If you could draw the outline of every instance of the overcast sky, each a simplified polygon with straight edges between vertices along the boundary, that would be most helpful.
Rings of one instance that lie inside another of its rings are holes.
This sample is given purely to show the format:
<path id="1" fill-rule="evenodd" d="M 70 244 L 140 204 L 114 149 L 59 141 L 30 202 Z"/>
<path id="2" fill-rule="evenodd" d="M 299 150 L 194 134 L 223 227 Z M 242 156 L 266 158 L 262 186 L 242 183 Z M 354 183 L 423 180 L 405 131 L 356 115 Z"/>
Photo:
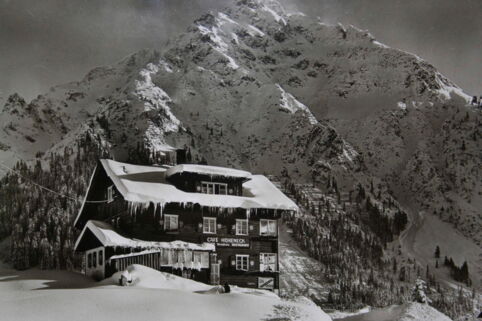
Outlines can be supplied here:
<path id="1" fill-rule="evenodd" d="M 29 100 L 48 90 L 51 86 L 80 78 L 93 67 L 112 63 L 131 53 L 143 48 L 161 48 L 169 37 L 183 31 L 197 17 L 206 11 L 226 6 L 233 0 L 0 0 L 0 96 L 5 97 L 16 91 Z M 320 16 L 325 22 L 351 24 L 370 31 L 378 40 L 391 46 L 415 53 L 433 64 L 470 94 L 482 94 L 482 0 L 281 0 L 288 5 L 313 16 Z"/>

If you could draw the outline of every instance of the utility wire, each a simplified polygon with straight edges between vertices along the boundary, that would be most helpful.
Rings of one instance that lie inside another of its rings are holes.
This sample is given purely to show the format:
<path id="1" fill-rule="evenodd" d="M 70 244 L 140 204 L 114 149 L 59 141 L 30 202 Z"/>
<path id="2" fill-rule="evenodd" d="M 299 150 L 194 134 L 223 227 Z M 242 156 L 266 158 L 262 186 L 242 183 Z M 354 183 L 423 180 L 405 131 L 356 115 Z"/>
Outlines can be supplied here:
<path id="1" fill-rule="evenodd" d="M 82 203 L 84 201 L 81 199 L 57 192 L 51 189 L 41 185 L 25 177 L 15 170 L 5 165 L 4 163 L 0 162 L 0 166 L 4 167 L 3 171 L 6 172 L 10 171 L 21 178 L 25 181 L 32 184 L 37 187 L 44 190 L 57 195 L 61 197 L 69 199 L 78 202 Z M 98 201 L 85 201 L 85 203 L 106 203 L 110 201 L 108 200 L 102 200 Z M 0 170 L 2 170 L 1 167 Z"/>

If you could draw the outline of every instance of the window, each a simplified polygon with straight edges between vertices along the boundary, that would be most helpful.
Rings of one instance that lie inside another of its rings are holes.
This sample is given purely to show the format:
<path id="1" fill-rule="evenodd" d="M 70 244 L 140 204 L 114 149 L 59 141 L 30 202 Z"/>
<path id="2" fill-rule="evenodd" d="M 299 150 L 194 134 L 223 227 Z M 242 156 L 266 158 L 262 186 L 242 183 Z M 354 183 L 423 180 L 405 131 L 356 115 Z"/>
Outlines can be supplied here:
<path id="1" fill-rule="evenodd" d="M 103 265 L 103 252 L 101 249 L 98 253 L 98 258 L 99 266 Z"/>
<path id="2" fill-rule="evenodd" d="M 195 251 L 193 254 L 193 261 L 196 265 L 199 263 L 202 269 L 203 268 L 208 268 L 209 266 L 209 253 L 207 252 L 201 252 Z"/>
<path id="3" fill-rule="evenodd" d="M 171 250 L 169 249 L 162 249 L 161 260 L 160 265 L 163 266 L 167 266 L 172 265 L 172 261 Z"/>
<path id="4" fill-rule="evenodd" d="M 265 235 L 276 236 L 277 234 L 277 221 L 275 220 L 260 219 L 260 235 Z"/>
<path id="5" fill-rule="evenodd" d="M 201 267 L 204 268 L 209 268 L 209 253 L 207 252 L 203 252 L 201 255 Z"/>
<path id="6" fill-rule="evenodd" d="M 236 255 L 236 270 L 247 271 L 248 271 L 249 261 L 249 255 Z"/>
<path id="7" fill-rule="evenodd" d="M 92 255 L 90 252 L 87 256 L 87 266 L 89 269 L 92 268 Z"/>
<path id="8" fill-rule="evenodd" d="M 113 186 L 109 186 L 107 189 L 107 202 L 109 203 L 113 201 L 113 197 L 114 193 Z"/>
<path id="9" fill-rule="evenodd" d="M 216 234 L 216 218 L 212 217 L 203 217 L 203 233 L 212 234 Z"/>
<path id="10" fill-rule="evenodd" d="M 260 253 L 260 270 L 261 272 L 266 271 L 276 271 L 277 255 L 274 253 Z"/>
<path id="11" fill-rule="evenodd" d="M 225 183 L 219 183 L 207 182 L 203 181 L 202 183 L 201 181 L 201 192 L 207 194 L 219 194 L 226 195 L 227 193 L 227 184 Z"/>
<path id="12" fill-rule="evenodd" d="M 169 265 L 172 265 L 178 262 L 178 255 L 179 253 L 177 249 L 173 249 L 171 252 L 171 260 Z"/>
<path id="13" fill-rule="evenodd" d="M 227 193 L 227 184 L 217 184 L 219 185 L 219 189 L 217 193 L 216 194 L 226 195 Z"/>
<path id="14" fill-rule="evenodd" d="M 165 214 L 164 217 L 164 230 L 169 231 L 178 230 L 179 227 L 178 222 L 178 215 Z"/>
<path id="15" fill-rule="evenodd" d="M 236 219 L 236 235 L 248 235 L 248 220 L 246 219 Z"/>
<path id="16" fill-rule="evenodd" d="M 92 263 L 93 268 L 96 268 L 97 266 L 97 252 L 93 252 L 93 265 Z"/>

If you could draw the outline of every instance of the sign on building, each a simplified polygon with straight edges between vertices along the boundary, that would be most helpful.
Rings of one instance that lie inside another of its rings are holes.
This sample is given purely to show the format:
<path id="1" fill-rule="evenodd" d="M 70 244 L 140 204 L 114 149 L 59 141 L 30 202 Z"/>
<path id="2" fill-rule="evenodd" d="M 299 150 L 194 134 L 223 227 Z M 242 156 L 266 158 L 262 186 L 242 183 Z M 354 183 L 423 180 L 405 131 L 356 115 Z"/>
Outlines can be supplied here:
<path id="1" fill-rule="evenodd" d="M 233 237 L 207 237 L 205 242 L 217 244 L 216 245 L 216 247 L 228 247 L 245 248 L 249 248 L 249 239 L 245 238 Z"/>
<path id="2" fill-rule="evenodd" d="M 262 289 L 273 290 L 274 288 L 274 278 L 270 277 L 259 277 L 258 280 L 258 288 Z"/>

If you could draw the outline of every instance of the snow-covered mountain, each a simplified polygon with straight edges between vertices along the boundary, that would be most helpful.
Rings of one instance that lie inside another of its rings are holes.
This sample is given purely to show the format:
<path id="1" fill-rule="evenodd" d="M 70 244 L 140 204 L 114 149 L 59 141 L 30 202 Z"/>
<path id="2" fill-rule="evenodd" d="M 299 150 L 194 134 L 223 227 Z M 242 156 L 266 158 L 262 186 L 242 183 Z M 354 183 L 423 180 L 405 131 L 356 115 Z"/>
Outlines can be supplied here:
<path id="1" fill-rule="evenodd" d="M 411 225 L 403 239 L 406 252 L 428 264 L 436 245 L 441 245 L 443 255 L 452 256 L 459 266 L 465 259 L 469 261 L 474 277 L 480 272 L 481 176 L 480 112 L 466 105 L 469 98 L 430 64 L 411 54 L 379 44 L 368 32 L 351 27 L 327 25 L 304 14 L 287 12 L 275 1 L 241 0 L 221 12 L 206 14 L 194 22 L 185 32 L 158 51 L 142 50 L 111 66 L 93 69 L 80 81 L 56 87 L 28 103 L 15 94 L 8 98 L 0 117 L 0 156 L 3 163 L 12 164 L 19 159 L 30 159 L 38 153 L 61 150 L 87 130 L 94 133 L 101 144 L 108 148 L 116 159 L 124 160 L 141 145 L 154 153 L 189 146 L 195 160 L 204 158 L 211 164 L 240 167 L 256 172 L 278 174 L 284 170 L 304 181 L 321 180 L 328 176 L 336 176 L 341 189 L 351 189 L 356 181 L 368 186 L 373 181 L 394 197 L 411 213 Z M 424 222 L 430 222 L 441 229 L 426 236 Z"/>

